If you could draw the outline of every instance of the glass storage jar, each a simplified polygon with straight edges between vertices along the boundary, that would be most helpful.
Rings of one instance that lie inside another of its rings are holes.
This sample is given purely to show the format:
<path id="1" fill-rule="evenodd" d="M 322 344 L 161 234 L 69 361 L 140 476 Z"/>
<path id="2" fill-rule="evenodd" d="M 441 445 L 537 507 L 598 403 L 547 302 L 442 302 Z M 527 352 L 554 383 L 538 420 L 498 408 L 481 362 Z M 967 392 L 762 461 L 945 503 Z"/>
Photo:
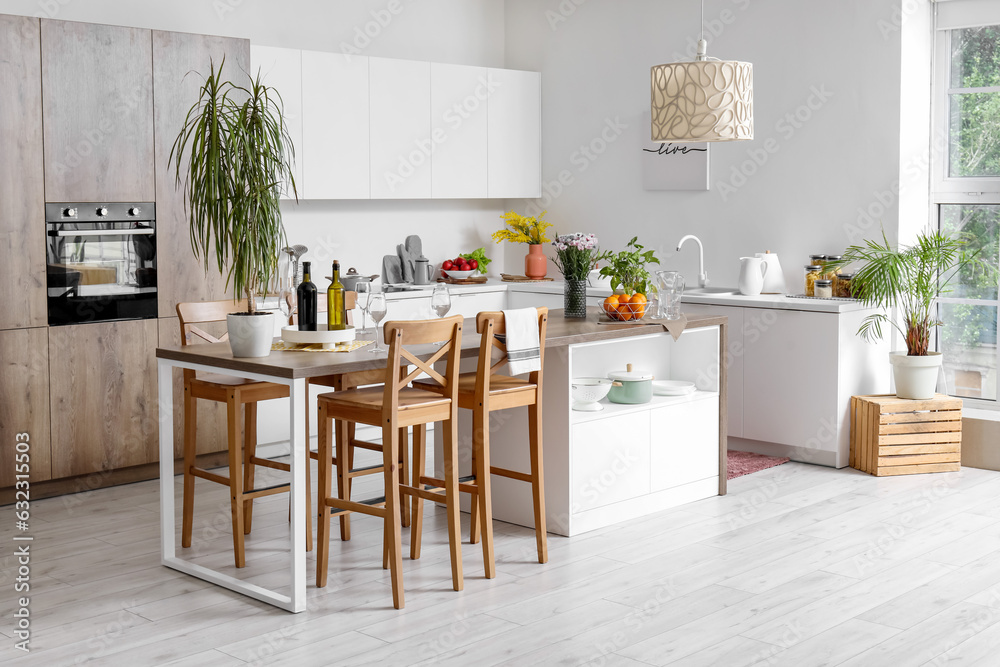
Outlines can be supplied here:
<path id="1" fill-rule="evenodd" d="M 814 289 L 815 281 L 821 278 L 822 267 L 819 265 L 811 264 L 805 266 L 805 296 L 814 296 Z"/>
<path id="2" fill-rule="evenodd" d="M 836 276 L 834 286 L 835 296 L 843 298 L 853 298 L 852 289 L 853 274 L 844 273 Z"/>
<path id="3" fill-rule="evenodd" d="M 817 279 L 814 284 L 814 297 L 823 297 L 828 298 L 833 297 L 833 281 L 828 279 Z"/>
<path id="4" fill-rule="evenodd" d="M 840 274 L 841 270 L 840 268 L 827 268 L 829 264 L 840 261 L 843 256 L 837 255 L 827 255 L 824 264 L 824 273 L 823 277 L 832 280 L 836 281 L 836 276 Z"/>

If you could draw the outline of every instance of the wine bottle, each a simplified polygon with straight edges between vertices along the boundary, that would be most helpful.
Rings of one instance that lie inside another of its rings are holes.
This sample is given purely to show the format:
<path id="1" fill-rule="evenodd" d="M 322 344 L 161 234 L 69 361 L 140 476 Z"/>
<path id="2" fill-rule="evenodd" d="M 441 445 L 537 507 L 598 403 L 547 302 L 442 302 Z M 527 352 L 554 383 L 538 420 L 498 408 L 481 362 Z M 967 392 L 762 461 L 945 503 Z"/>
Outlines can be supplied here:
<path id="1" fill-rule="evenodd" d="M 345 294 L 345 289 L 340 280 L 340 265 L 339 261 L 335 260 L 332 267 L 332 277 L 333 281 L 328 288 L 327 292 L 328 318 L 328 328 L 331 330 L 342 330 L 346 328 L 347 324 L 347 320 Z"/>
<path id="2" fill-rule="evenodd" d="M 317 331 L 317 288 L 311 281 L 311 262 L 303 262 L 303 282 L 297 287 L 298 313 L 298 330 L 303 331 Z"/>

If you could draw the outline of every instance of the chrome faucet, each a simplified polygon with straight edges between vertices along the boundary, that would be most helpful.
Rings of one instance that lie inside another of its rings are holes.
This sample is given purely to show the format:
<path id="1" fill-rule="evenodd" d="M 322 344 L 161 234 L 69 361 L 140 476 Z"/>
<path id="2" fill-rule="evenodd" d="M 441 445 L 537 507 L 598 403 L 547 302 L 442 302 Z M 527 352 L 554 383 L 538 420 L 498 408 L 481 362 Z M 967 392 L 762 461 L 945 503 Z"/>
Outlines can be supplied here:
<path id="1" fill-rule="evenodd" d="M 699 250 L 699 285 L 702 289 L 708 287 L 709 281 L 708 276 L 705 270 L 704 259 L 704 252 L 703 245 L 700 239 L 693 235 L 685 235 L 679 242 L 677 246 L 677 251 L 680 251 L 684 243 L 689 239 L 693 240 L 698 244 Z"/>

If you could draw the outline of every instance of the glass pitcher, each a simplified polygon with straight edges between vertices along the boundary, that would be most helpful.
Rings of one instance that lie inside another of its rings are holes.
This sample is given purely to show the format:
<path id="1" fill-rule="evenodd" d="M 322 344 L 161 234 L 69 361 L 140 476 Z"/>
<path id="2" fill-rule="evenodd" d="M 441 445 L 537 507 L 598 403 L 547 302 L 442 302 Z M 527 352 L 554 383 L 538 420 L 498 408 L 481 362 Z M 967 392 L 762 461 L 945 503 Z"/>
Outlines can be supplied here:
<path id="1" fill-rule="evenodd" d="M 682 294 L 685 287 L 685 281 L 683 275 L 676 271 L 657 271 L 655 275 L 658 294 L 657 303 L 657 318 L 662 319 L 678 319 L 681 315 L 680 307 Z"/>

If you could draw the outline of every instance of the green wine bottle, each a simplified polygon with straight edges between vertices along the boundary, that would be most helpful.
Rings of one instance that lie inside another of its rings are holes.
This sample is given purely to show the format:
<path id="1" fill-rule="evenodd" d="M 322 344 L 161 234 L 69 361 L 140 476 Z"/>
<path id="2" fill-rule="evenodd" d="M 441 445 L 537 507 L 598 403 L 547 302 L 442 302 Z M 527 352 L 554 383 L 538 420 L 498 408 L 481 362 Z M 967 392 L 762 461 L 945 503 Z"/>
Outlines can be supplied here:
<path id="1" fill-rule="evenodd" d="M 346 328 L 347 324 L 347 320 L 345 294 L 345 289 L 340 280 L 340 264 L 336 259 L 333 263 L 333 272 L 332 277 L 333 281 L 328 288 L 327 292 L 328 308 L 328 326 L 329 330 L 342 330 Z"/>

